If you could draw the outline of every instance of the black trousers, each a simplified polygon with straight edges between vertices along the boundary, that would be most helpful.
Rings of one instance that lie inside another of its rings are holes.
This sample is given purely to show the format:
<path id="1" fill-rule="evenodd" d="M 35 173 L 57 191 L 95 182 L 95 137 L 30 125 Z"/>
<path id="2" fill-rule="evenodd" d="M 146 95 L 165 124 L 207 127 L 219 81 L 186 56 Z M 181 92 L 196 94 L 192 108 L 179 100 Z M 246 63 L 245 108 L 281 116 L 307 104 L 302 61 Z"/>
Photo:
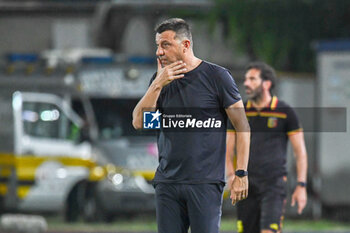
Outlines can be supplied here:
<path id="1" fill-rule="evenodd" d="M 189 184 L 167 183 L 159 183 L 154 185 L 156 192 L 156 209 L 157 215 L 158 233 L 187 233 L 190 226 L 191 229 L 191 233 L 219 233 L 221 214 L 223 188 L 224 184 Z"/>
<path id="2" fill-rule="evenodd" d="M 237 229 L 239 233 L 259 233 L 263 228 L 275 232 L 281 230 L 281 227 L 286 199 L 286 177 L 279 177 L 270 180 L 260 181 L 249 180 L 249 191 L 248 198 L 238 202 L 237 207 L 238 218 L 237 225 Z"/>

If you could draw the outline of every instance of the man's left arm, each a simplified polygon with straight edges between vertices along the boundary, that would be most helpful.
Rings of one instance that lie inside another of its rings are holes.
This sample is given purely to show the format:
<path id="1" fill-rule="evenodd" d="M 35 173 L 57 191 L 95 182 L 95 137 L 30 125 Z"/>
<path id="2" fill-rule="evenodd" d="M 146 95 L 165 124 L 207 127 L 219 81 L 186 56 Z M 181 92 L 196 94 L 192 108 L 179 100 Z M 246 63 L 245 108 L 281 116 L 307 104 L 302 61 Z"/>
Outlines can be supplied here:
<path id="1" fill-rule="evenodd" d="M 218 95 L 221 105 L 225 110 L 228 117 L 236 131 L 236 135 L 237 141 L 236 145 L 237 157 L 237 161 L 236 166 L 238 170 L 242 170 L 246 171 L 248 166 L 249 153 L 250 143 L 250 128 L 245 112 L 244 106 L 236 84 L 233 78 L 228 70 L 221 69 L 217 74 L 218 75 L 215 80 L 217 81 Z M 232 205 L 239 201 L 246 198 L 248 194 L 248 176 L 234 176 L 232 183 L 231 189 L 231 193 Z"/>
<path id="2" fill-rule="evenodd" d="M 230 121 L 234 127 L 236 131 L 237 143 L 237 170 L 247 170 L 249 157 L 250 139 L 250 127 L 246 117 L 243 103 L 241 100 L 225 109 Z M 241 177 L 235 176 L 232 182 L 231 191 L 231 197 L 233 205 L 240 200 L 245 199 L 248 195 L 248 177 L 246 176 Z"/>
<path id="3" fill-rule="evenodd" d="M 289 135 L 289 139 L 291 142 L 293 149 L 294 155 L 296 160 L 297 180 L 298 183 L 292 196 L 291 205 L 294 206 L 296 202 L 298 206 L 298 214 L 301 214 L 307 202 L 307 197 L 306 186 L 302 184 L 306 184 L 307 178 L 307 154 L 305 145 L 304 134 L 302 131 L 293 134 Z"/>

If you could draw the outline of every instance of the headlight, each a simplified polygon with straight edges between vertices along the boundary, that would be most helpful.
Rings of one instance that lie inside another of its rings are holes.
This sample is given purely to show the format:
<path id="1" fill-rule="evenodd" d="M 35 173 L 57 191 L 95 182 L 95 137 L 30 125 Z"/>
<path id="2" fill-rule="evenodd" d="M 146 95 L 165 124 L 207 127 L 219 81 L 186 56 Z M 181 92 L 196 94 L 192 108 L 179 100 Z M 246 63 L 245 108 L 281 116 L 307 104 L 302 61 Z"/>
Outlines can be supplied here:
<path id="1" fill-rule="evenodd" d="M 135 192 L 154 193 L 154 191 L 153 187 L 149 184 L 147 182 L 143 176 L 133 174 L 130 170 L 114 166 L 115 165 L 109 164 L 106 166 L 107 176 L 107 180 L 109 184 L 108 187 L 119 191 Z"/>
<path id="2" fill-rule="evenodd" d="M 122 184 L 123 182 L 123 175 L 118 173 L 116 174 L 114 174 L 111 179 L 112 183 L 117 186 L 118 185 Z"/>
<path id="3" fill-rule="evenodd" d="M 122 173 L 109 173 L 108 176 L 108 180 L 113 186 L 113 188 L 119 191 L 134 191 L 139 190 L 138 186 L 135 181 L 135 177 Z"/>

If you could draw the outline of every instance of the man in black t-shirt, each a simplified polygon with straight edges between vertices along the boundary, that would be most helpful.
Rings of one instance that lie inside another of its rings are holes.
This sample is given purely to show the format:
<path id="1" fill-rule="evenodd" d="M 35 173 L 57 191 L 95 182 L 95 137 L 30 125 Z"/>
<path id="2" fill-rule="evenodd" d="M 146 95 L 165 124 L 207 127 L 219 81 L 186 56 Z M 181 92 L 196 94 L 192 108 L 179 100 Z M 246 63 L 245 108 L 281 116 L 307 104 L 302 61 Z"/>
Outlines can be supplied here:
<path id="1" fill-rule="evenodd" d="M 239 233 L 265 233 L 280 232 L 286 193 L 285 189 L 286 177 L 286 153 L 288 140 L 291 141 L 296 159 L 297 173 L 297 178 L 298 184 L 292 196 L 292 206 L 296 201 L 298 205 L 298 213 L 300 214 L 305 206 L 307 198 L 306 189 L 307 167 L 307 157 L 304 139 L 303 132 L 297 117 L 293 109 L 275 96 L 271 95 L 271 91 L 275 84 L 275 73 L 273 69 L 264 63 L 257 62 L 249 65 L 246 70 L 244 86 L 249 100 L 245 104 L 246 113 L 252 132 L 251 137 L 250 154 L 248 167 L 249 177 L 249 194 L 248 198 L 238 203 L 237 207 L 238 213 L 238 217 L 237 228 Z M 226 168 L 228 179 L 231 179 L 234 169 L 234 152 L 236 132 L 232 124 L 228 123 L 227 136 Z"/>
<path id="2" fill-rule="evenodd" d="M 143 113 L 146 108 L 151 108 L 159 110 L 153 113 L 152 121 L 158 118 L 162 113 L 162 126 L 158 133 L 159 164 L 153 181 L 156 193 L 156 204 L 158 232 L 163 233 L 186 233 L 191 226 L 191 233 L 219 233 L 223 187 L 225 182 L 225 163 L 226 121 L 228 117 L 235 127 L 241 129 L 237 136 L 238 153 L 237 168 L 240 176 L 233 180 L 231 184 L 232 190 L 232 203 L 235 203 L 247 197 L 248 180 L 246 174 L 249 153 L 250 131 L 245 115 L 242 101 L 234 80 L 227 69 L 201 60 L 194 56 L 192 48 L 192 38 L 189 26 L 184 20 L 175 18 L 164 21 L 156 27 L 156 36 L 158 69 L 156 74 L 152 77 L 149 88 L 144 96 L 135 107 L 133 114 L 133 124 L 136 129 L 142 128 Z M 178 120 L 177 116 L 182 114 L 186 115 L 186 119 Z"/>

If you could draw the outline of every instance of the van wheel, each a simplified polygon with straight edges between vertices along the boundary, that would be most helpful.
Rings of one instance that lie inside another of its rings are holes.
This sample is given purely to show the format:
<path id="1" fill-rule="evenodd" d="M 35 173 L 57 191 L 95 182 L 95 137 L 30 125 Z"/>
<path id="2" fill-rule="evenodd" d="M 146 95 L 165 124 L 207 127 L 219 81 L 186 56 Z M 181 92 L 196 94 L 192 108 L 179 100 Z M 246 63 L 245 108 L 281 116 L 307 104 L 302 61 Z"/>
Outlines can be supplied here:
<path id="1" fill-rule="evenodd" d="M 81 211 L 81 203 L 84 197 L 85 187 L 84 182 L 80 184 L 76 185 L 72 190 L 68 196 L 66 203 L 65 214 L 64 212 L 65 221 L 68 222 L 75 222 L 79 220 L 79 218 Z"/>
<path id="2" fill-rule="evenodd" d="M 113 215 L 112 215 L 108 213 L 104 210 L 102 209 L 101 205 L 99 205 L 97 198 L 93 197 L 88 197 L 90 198 L 85 199 L 85 203 L 83 209 L 83 215 L 84 221 L 89 222 L 112 222 L 113 220 Z"/>
<path id="3" fill-rule="evenodd" d="M 89 222 L 109 222 L 113 219 L 111 215 L 105 210 L 104 210 L 97 197 L 96 190 L 97 189 L 93 186 L 89 186 L 86 193 L 82 210 L 83 216 L 84 221 Z"/>
<path id="4" fill-rule="evenodd" d="M 84 204 L 82 212 L 83 212 L 83 217 L 84 221 L 89 222 L 95 222 L 99 220 L 100 211 L 99 208 L 96 198 L 93 196 L 87 196 L 84 201 Z"/>

